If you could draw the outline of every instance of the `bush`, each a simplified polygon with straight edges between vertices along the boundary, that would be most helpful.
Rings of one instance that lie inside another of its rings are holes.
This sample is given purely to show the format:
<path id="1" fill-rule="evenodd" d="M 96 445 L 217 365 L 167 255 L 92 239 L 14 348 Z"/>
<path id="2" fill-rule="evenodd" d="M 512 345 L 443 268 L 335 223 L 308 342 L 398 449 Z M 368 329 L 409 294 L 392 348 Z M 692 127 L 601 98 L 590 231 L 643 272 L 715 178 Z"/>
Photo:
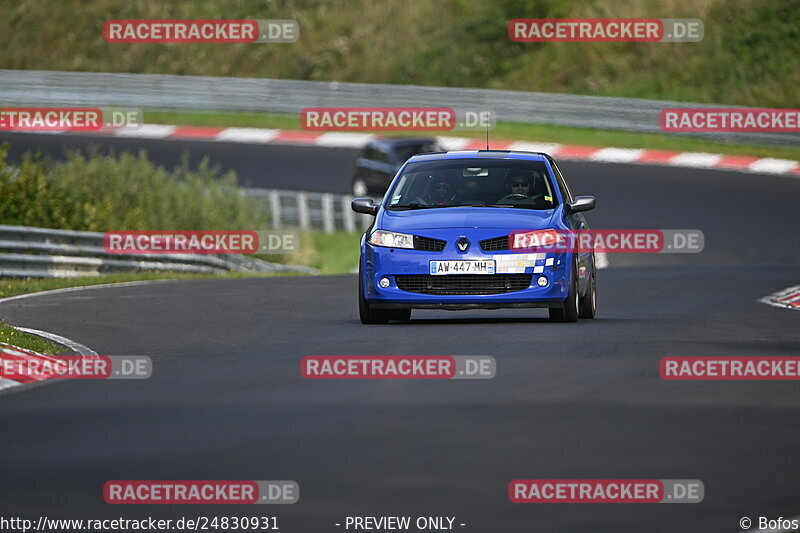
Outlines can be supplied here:
<path id="1" fill-rule="evenodd" d="M 185 156 L 182 165 L 170 172 L 149 162 L 145 152 L 102 155 L 91 147 L 86 153 L 70 152 L 65 161 L 44 161 L 26 153 L 19 167 L 9 168 L 6 162 L 8 145 L 0 146 L 0 223 L 63 229 L 95 231 L 148 230 L 259 230 L 268 228 L 268 217 L 262 201 L 243 196 L 238 188 L 235 173 L 222 174 L 204 159 L 196 169 L 190 169 Z"/>

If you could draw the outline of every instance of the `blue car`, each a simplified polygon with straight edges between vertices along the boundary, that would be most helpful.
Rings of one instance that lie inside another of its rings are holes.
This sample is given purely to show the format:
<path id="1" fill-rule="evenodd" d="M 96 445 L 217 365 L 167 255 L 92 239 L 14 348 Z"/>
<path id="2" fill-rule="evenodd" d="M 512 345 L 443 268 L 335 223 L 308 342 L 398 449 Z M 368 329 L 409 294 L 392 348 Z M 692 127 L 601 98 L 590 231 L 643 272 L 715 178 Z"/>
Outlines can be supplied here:
<path id="1" fill-rule="evenodd" d="M 409 320 L 413 309 L 437 309 L 450 310 L 548 307 L 551 320 L 567 322 L 594 317 L 596 309 L 596 270 L 592 249 L 542 248 L 529 246 L 531 242 L 542 243 L 573 231 L 588 230 L 583 213 L 595 207 L 594 196 L 573 197 L 555 161 L 548 154 L 517 151 L 477 150 L 433 153 L 411 157 L 399 170 L 379 206 L 368 198 L 355 198 L 351 204 L 354 211 L 376 216 L 374 222 L 362 237 L 359 267 L 359 309 L 361 322 L 365 324 L 384 324 L 392 320 Z"/>

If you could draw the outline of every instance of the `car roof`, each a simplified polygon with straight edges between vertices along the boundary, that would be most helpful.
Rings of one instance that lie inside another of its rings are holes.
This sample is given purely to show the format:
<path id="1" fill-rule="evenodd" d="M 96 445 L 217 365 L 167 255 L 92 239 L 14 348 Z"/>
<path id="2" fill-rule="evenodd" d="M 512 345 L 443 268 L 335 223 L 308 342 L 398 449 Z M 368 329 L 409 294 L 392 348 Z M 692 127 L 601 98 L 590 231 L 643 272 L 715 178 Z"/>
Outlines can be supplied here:
<path id="1" fill-rule="evenodd" d="M 368 145 L 373 146 L 379 146 L 385 148 L 390 148 L 398 146 L 417 144 L 435 143 L 437 139 L 429 137 L 399 137 L 395 138 L 385 138 L 375 139 L 369 142 Z"/>
<path id="2" fill-rule="evenodd" d="M 529 160 L 534 161 L 543 161 L 549 156 L 545 153 L 507 150 L 461 150 L 457 151 L 438 152 L 416 155 L 411 157 L 408 162 L 412 162 L 431 161 L 449 159 L 476 159 L 480 158 L 503 159 Z"/>

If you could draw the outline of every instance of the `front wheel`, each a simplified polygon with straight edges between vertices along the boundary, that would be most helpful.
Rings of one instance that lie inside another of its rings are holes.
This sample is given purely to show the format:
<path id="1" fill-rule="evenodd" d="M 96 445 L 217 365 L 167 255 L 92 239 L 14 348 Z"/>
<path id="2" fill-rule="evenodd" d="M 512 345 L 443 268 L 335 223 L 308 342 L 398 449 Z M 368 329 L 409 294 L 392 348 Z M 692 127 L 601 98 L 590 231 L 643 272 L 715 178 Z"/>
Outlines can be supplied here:
<path id="1" fill-rule="evenodd" d="M 595 318 L 596 312 L 596 271 L 594 257 L 592 263 L 591 277 L 585 295 L 580 298 L 579 307 L 580 310 L 579 317 L 583 319 L 591 319 Z"/>
<path id="2" fill-rule="evenodd" d="M 577 260 L 573 264 L 573 273 L 569 288 L 568 295 L 563 308 L 549 308 L 549 314 L 550 320 L 556 322 L 577 322 L 579 315 L 579 297 L 577 283 Z"/>
<path id="3" fill-rule="evenodd" d="M 390 320 L 405 321 L 410 320 L 412 309 L 393 309 L 388 311 L 390 314 Z"/>
<path id="4" fill-rule="evenodd" d="M 389 315 L 385 310 L 375 309 L 366 301 L 364 291 L 362 274 L 359 268 L 359 313 L 361 324 L 386 324 L 390 319 Z"/>
<path id="5" fill-rule="evenodd" d="M 359 313 L 361 324 L 385 324 L 392 320 L 404 321 L 410 319 L 411 315 L 411 309 L 376 309 L 366 301 L 361 269 L 359 266 Z"/>

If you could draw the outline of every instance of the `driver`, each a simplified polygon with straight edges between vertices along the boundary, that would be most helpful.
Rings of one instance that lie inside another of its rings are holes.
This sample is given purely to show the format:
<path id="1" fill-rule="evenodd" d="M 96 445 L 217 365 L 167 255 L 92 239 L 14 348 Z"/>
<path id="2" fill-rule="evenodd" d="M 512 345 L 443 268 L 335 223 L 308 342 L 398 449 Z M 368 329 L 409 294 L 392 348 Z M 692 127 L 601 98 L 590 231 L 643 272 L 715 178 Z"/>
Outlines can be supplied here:
<path id="1" fill-rule="evenodd" d="M 526 200 L 533 194 L 535 175 L 533 171 L 518 169 L 512 169 L 507 173 L 505 181 L 507 195 L 498 201 L 501 202 L 511 200 Z"/>
<path id="2" fill-rule="evenodd" d="M 430 175 L 427 190 L 427 203 L 430 205 L 443 205 L 452 203 L 455 197 L 456 191 L 455 187 L 449 178 L 444 175 Z"/>

